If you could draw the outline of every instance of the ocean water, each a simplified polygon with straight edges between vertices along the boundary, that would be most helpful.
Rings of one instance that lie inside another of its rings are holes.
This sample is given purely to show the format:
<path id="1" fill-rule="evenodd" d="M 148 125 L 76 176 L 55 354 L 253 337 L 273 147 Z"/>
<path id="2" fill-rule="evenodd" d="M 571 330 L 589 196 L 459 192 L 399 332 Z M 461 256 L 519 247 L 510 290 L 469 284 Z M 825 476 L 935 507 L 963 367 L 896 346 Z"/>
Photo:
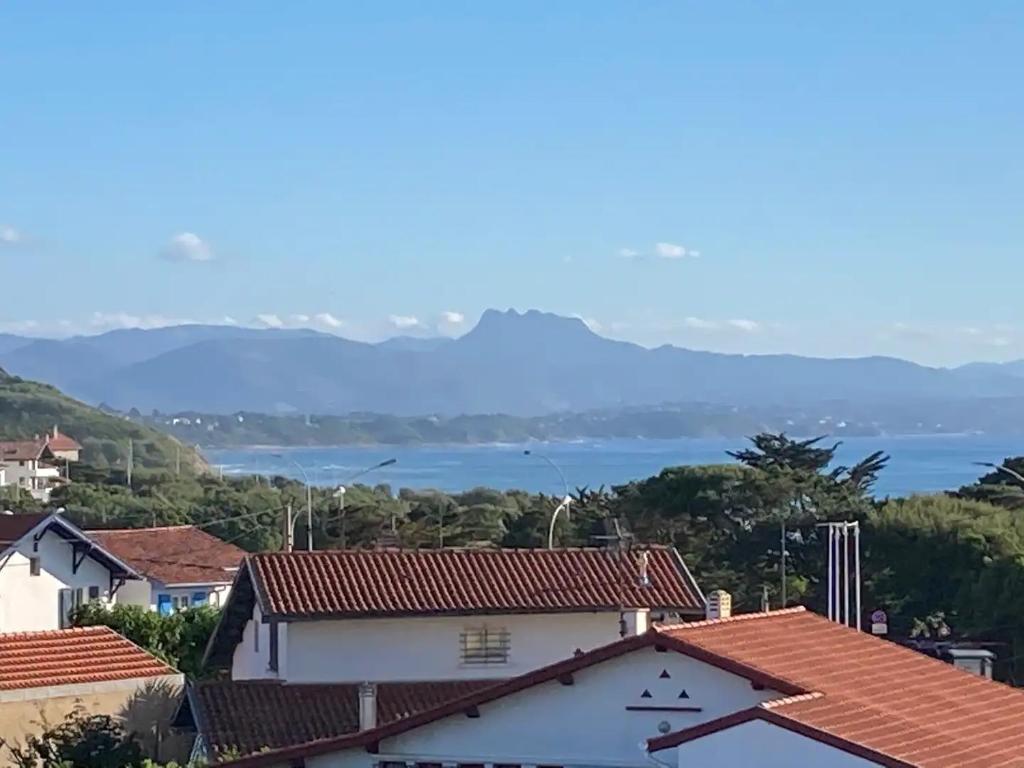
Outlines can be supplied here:
<path id="1" fill-rule="evenodd" d="M 401 487 L 458 491 L 480 486 L 560 494 L 563 488 L 559 475 L 540 455 L 547 456 L 562 470 L 570 486 L 606 487 L 648 477 L 668 466 L 731 462 L 725 451 L 744 447 L 745 440 L 688 438 L 669 440 L 627 439 L 518 444 L 383 446 L 362 447 L 209 449 L 203 454 L 226 474 L 282 475 L 302 479 L 299 464 L 314 485 L 345 485 L 353 475 L 367 467 L 394 457 L 396 464 L 363 475 L 358 482 L 390 484 L 394 491 Z M 837 463 L 851 464 L 876 450 L 883 450 L 891 456 L 888 467 L 882 472 L 874 491 L 877 496 L 894 496 L 959 488 L 987 471 L 972 462 L 1000 462 L 1006 457 L 1024 454 L 1024 441 L 1008 436 L 964 435 L 847 437 L 837 452 Z M 535 455 L 523 455 L 526 448 Z"/>

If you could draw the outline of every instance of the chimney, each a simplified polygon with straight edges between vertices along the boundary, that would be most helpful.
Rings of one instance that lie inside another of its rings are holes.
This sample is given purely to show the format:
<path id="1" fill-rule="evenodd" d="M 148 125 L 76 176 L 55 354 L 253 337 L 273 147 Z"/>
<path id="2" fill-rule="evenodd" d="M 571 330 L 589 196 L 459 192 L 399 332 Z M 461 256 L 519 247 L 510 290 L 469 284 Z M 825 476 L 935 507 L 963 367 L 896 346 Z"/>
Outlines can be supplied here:
<path id="1" fill-rule="evenodd" d="M 649 629 L 650 623 L 649 609 L 644 608 L 624 609 L 620 615 L 620 636 L 624 637 L 644 634 Z"/>
<path id="2" fill-rule="evenodd" d="M 375 683 L 365 682 L 359 686 L 359 727 L 360 731 L 371 730 L 377 726 L 377 686 Z"/>
<path id="3" fill-rule="evenodd" d="M 649 565 L 649 551 L 644 551 L 640 553 L 639 562 L 640 577 L 639 578 L 641 586 L 645 587 L 650 586 Z"/>
<path id="4" fill-rule="evenodd" d="M 731 616 L 731 594 L 723 590 L 714 590 L 708 595 L 708 599 L 706 611 L 706 617 L 708 620 L 728 618 Z"/>
<path id="5" fill-rule="evenodd" d="M 55 438 L 59 436 L 58 425 L 53 425 L 52 437 Z"/>

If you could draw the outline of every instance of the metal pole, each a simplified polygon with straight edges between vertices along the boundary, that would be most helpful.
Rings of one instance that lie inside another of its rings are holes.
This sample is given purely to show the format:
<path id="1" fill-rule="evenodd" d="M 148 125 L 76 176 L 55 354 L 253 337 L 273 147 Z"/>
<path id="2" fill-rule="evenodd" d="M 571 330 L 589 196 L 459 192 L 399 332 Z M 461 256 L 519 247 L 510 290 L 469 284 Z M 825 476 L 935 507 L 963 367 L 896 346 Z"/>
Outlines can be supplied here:
<path id="1" fill-rule="evenodd" d="M 568 509 L 570 498 L 567 494 L 562 502 L 557 506 L 552 515 L 549 526 L 548 545 L 549 550 L 554 548 L 554 539 L 553 541 L 555 524 L 559 514 L 563 508 Z"/>
<path id="2" fill-rule="evenodd" d="M 860 632 L 862 617 L 861 594 L 860 552 L 860 544 L 859 521 L 854 523 L 855 551 L 855 591 L 856 617 L 856 628 Z"/>
<path id="3" fill-rule="evenodd" d="M 787 604 L 786 566 L 787 555 L 786 548 L 786 531 L 785 520 L 783 519 L 780 524 L 781 528 L 781 607 L 785 608 Z"/>
<path id="4" fill-rule="evenodd" d="M 836 553 L 833 549 L 833 544 L 831 544 L 831 524 L 826 529 L 828 532 L 828 576 L 827 580 L 828 588 L 828 621 L 833 622 L 837 620 L 834 611 L 836 607 L 833 603 L 833 593 L 831 593 L 831 586 L 835 577 L 833 571 L 836 567 Z"/>
<path id="5" fill-rule="evenodd" d="M 849 523 L 843 522 L 843 529 L 844 573 L 844 624 L 850 627 L 850 574 L 849 551 Z"/>
<path id="6" fill-rule="evenodd" d="M 523 452 L 525 456 L 535 456 L 541 459 L 550 465 L 555 470 L 562 482 L 564 491 L 564 497 L 570 496 L 568 483 L 565 475 L 558 465 L 546 455 L 532 452 L 532 451 L 528 449 Z"/>
<path id="7" fill-rule="evenodd" d="M 313 551 L 313 527 L 312 504 L 312 490 L 310 485 L 307 480 L 306 486 L 307 496 L 307 551 Z"/>
<path id="8" fill-rule="evenodd" d="M 840 584 L 841 586 L 840 575 L 841 566 L 840 559 L 840 548 L 841 544 L 839 530 L 837 524 L 831 524 L 834 531 L 835 563 L 835 577 L 831 588 L 834 592 L 835 608 L 835 614 L 834 621 L 839 622 L 840 606 Z"/>

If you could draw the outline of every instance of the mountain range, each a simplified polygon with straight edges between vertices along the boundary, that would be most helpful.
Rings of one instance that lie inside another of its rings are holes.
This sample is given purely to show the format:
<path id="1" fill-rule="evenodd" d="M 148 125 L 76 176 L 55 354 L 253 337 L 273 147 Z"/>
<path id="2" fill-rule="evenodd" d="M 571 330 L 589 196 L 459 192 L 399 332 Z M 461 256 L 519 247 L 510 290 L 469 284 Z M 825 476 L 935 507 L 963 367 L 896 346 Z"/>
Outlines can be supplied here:
<path id="1" fill-rule="evenodd" d="M 834 400 L 863 404 L 1024 397 L 1024 360 L 1005 364 L 975 363 L 952 369 L 929 367 L 890 357 L 814 358 L 791 355 L 737 355 L 693 350 L 666 345 L 652 349 L 601 337 L 579 319 L 545 313 L 487 310 L 473 329 L 457 339 L 394 338 L 374 345 L 316 331 L 188 325 L 154 329 L 129 329 L 59 340 L 0 335 L 0 365 L 13 374 L 50 383 L 83 400 L 121 410 L 346 414 L 363 411 L 399 415 L 501 413 L 520 416 L 668 403 L 700 402 L 739 406 L 779 404 L 789 407 Z"/>

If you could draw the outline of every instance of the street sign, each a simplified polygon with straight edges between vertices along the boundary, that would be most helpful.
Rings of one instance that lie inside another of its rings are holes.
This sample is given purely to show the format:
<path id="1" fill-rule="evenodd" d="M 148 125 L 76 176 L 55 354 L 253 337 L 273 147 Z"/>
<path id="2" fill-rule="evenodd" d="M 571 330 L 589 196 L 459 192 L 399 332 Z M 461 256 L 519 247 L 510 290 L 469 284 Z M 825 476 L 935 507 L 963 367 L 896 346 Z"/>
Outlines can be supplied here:
<path id="1" fill-rule="evenodd" d="M 875 635 L 884 635 L 888 633 L 887 613 L 879 608 L 878 610 L 873 611 L 870 617 L 871 621 L 871 632 Z"/>

